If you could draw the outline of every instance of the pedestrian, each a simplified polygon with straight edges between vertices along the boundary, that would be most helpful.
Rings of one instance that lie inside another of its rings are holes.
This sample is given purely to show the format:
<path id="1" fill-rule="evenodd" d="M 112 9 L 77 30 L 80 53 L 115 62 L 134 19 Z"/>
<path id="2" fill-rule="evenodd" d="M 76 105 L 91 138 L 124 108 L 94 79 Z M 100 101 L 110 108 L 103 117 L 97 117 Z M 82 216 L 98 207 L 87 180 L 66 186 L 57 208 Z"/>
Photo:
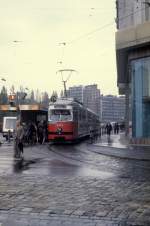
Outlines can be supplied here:
<path id="1" fill-rule="evenodd" d="M 44 135 L 44 128 L 43 121 L 40 121 L 38 125 L 38 140 L 41 145 L 43 143 Z"/>
<path id="2" fill-rule="evenodd" d="M 20 157 L 21 155 L 22 153 L 23 155 L 23 143 L 24 133 L 24 129 L 21 122 L 19 121 L 17 121 L 16 126 L 15 134 L 14 147 L 14 157 Z"/>
<path id="3" fill-rule="evenodd" d="M 110 138 L 111 133 L 112 129 L 112 125 L 109 123 L 107 123 L 105 129 L 106 129 L 106 133 L 109 138 Z"/>
<path id="4" fill-rule="evenodd" d="M 37 126 L 36 123 L 33 123 L 33 129 L 34 127 L 33 134 L 33 142 L 36 144 L 38 141 Z"/>
<path id="5" fill-rule="evenodd" d="M 116 134 L 120 133 L 119 132 L 119 124 L 117 123 L 115 124 L 116 130 Z"/>
<path id="6" fill-rule="evenodd" d="M 92 127 L 90 126 L 89 132 L 90 138 L 90 143 L 93 143 L 94 141 L 94 135 Z"/>
<path id="7" fill-rule="evenodd" d="M 28 139 L 30 144 L 35 144 L 37 141 L 37 128 L 35 123 L 31 122 L 29 122 L 28 135 Z"/>
<path id="8" fill-rule="evenodd" d="M 119 124 L 116 122 L 114 125 L 114 134 L 118 134 L 119 132 Z"/>
<path id="9" fill-rule="evenodd" d="M 46 143 L 44 142 L 47 141 L 47 122 L 45 121 L 43 121 L 43 139 L 42 144 Z"/>
<path id="10" fill-rule="evenodd" d="M 8 141 L 10 144 L 11 138 L 11 132 L 9 128 L 8 133 Z"/>

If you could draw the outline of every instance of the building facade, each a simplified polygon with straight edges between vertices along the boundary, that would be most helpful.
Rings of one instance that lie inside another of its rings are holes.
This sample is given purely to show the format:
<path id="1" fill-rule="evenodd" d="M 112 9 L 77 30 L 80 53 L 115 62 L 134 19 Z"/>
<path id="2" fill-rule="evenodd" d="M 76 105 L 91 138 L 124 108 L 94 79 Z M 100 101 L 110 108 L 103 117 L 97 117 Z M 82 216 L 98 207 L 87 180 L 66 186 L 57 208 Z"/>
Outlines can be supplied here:
<path id="1" fill-rule="evenodd" d="M 103 96 L 102 94 L 101 99 L 101 121 L 105 123 L 110 122 L 120 122 L 124 121 L 125 117 L 125 97 L 123 96 L 118 97 L 118 96 L 109 95 Z"/>
<path id="2" fill-rule="evenodd" d="M 83 103 L 83 90 L 84 88 L 81 84 L 80 86 L 76 86 L 70 87 L 69 88 L 67 91 L 67 96 L 70 97 L 74 98 L 80 102 Z"/>
<path id="3" fill-rule="evenodd" d="M 117 0 L 116 3 L 117 12 L 117 16 L 116 21 L 118 30 L 119 29 L 125 29 L 130 27 L 134 27 L 138 25 L 138 24 L 142 24 L 146 21 L 150 21 L 149 20 L 150 13 L 149 0 Z"/>
<path id="4" fill-rule="evenodd" d="M 90 109 L 98 115 L 100 115 L 100 90 L 98 89 L 96 84 L 93 85 L 81 86 L 74 86 L 69 88 L 67 92 L 68 97 L 70 97 L 74 98 L 80 102 L 84 104 L 84 106 Z"/>
<path id="5" fill-rule="evenodd" d="M 92 84 L 94 85 L 88 85 L 84 87 L 83 98 L 83 102 L 84 106 L 90 109 L 98 115 L 100 115 L 100 90 L 98 89 L 96 84 Z"/>
<path id="6" fill-rule="evenodd" d="M 116 45 L 117 67 L 117 79 L 119 91 L 120 94 L 126 94 L 126 134 L 129 130 L 130 112 L 130 105 L 131 107 L 132 129 L 132 141 L 136 143 L 150 143 L 150 1 L 146 0 L 145 1 L 139 0 L 117 0 L 117 17 L 116 19 L 118 31 L 116 33 Z"/>

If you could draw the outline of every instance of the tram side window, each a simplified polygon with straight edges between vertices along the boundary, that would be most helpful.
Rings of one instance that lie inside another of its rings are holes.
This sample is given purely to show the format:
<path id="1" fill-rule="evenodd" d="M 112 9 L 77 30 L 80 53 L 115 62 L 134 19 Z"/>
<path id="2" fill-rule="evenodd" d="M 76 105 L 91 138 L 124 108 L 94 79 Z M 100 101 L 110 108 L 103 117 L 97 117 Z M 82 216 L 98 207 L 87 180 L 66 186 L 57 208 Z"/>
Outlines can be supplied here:
<path id="1" fill-rule="evenodd" d="M 82 112 L 82 120 L 86 120 L 86 113 L 84 109 Z"/>
<path id="2" fill-rule="evenodd" d="M 89 113 L 89 121 L 92 122 L 92 115 L 93 114 Z"/>
<path id="3" fill-rule="evenodd" d="M 96 116 L 92 115 L 92 120 L 94 124 L 95 122 L 95 117 Z"/>
<path id="4" fill-rule="evenodd" d="M 87 119 L 89 122 L 89 112 L 87 112 Z"/>
<path id="5" fill-rule="evenodd" d="M 82 119 L 82 112 L 80 108 L 78 111 L 78 120 L 81 121 Z"/>
<path id="6" fill-rule="evenodd" d="M 73 117 L 74 121 L 77 121 L 78 119 L 78 111 L 73 111 Z"/>

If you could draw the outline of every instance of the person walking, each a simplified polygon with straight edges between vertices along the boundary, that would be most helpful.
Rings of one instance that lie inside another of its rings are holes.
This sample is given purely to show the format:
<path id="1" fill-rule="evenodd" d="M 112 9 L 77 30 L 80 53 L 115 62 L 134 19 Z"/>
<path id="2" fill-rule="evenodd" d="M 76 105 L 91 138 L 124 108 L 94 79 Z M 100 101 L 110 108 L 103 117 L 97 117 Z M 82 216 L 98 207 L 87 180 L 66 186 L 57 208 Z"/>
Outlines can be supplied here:
<path id="1" fill-rule="evenodd" d="M 114 134 L 118 134 L 119 132 L 119 124 L 116 122 L 114 126 Z"/>
<path id="2" fill-rule="evenodd" d="M 40 121 L 38 125 L 38 141 L 41 145 L 43 143 L 44 133 L 44 128 L 43 121 Z"/>
<path id="3" fill-rule="evenodd" d="M 106 129 L 106 133 L 109 138 L 110 138 L 111 133 L 112 129 L 112 125 L 109 123 L 107 123 L 105 129 Z"/>
<path id="4" fill-rule="evenodd" d="M 120 133 L 119 132 L 119 125 L 120 124 L 116 123 L 116 134 Z"/>
<path id="5" fill-rule="evenodd" d="M 45 121 L 43 121 L 43 139 L 42 144 L 46 143 L 44 142 L 47 141 L 47 122 Z"/>
<path id="6" fill-rule="evenodd" d="M 21 155 L 22 153 L 23 155 L 23 143 L 24 133 L 24 129 L 20 121 L 17 121 L 16 126 L 15 134 L 14 147 L 14 157 L 18 158 L 19 157 L 20 159 Z"/>

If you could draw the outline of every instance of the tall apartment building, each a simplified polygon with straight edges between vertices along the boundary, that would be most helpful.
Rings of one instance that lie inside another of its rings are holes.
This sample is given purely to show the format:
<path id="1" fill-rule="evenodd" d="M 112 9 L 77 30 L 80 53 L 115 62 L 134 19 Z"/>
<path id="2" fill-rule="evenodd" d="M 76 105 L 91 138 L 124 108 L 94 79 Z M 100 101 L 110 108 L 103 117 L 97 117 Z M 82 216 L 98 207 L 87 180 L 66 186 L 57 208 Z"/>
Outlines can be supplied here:
<path id="1" fill-rule="evenodd" d="M 81 86 L 76 86 L 70 87 L 67 91 L 67 93 L 68 97 L 72 97 L 83 103 L 85 107 L 89 108 L 90 109 L 97 114 L 100 115 L 100 90 L 98 89 L 96 84 L 93 85 Z"/>
<path id="2" fill-rule="evenodd" d="M 98 89 L 96 84 L 92 84 L 94 85 L 88 85 L 84 87 L 83 98 L 83 102 L 85 106 L 86 107 L 90 109 L 97 114 L 100 115 L 100 90 Z"/>
<path id="3" fill-rule="evenodd" d="M 67 91 L 67 96 L 70 97 L 74 98 L 80 102 L 83 103 L 83 87 L 81 84 L 80 86 L 76 86 L 70 87 L 69 88 Z"/>
<path id="4" fill-rule="evenodd" d="M 119 96 L 107 95 L 105 96 L 101 95 L 101 121 L 104 122 L 120 122 L 124 120 L 125 116 L 125 97 L 123 96 L 117 97 Z"/>

